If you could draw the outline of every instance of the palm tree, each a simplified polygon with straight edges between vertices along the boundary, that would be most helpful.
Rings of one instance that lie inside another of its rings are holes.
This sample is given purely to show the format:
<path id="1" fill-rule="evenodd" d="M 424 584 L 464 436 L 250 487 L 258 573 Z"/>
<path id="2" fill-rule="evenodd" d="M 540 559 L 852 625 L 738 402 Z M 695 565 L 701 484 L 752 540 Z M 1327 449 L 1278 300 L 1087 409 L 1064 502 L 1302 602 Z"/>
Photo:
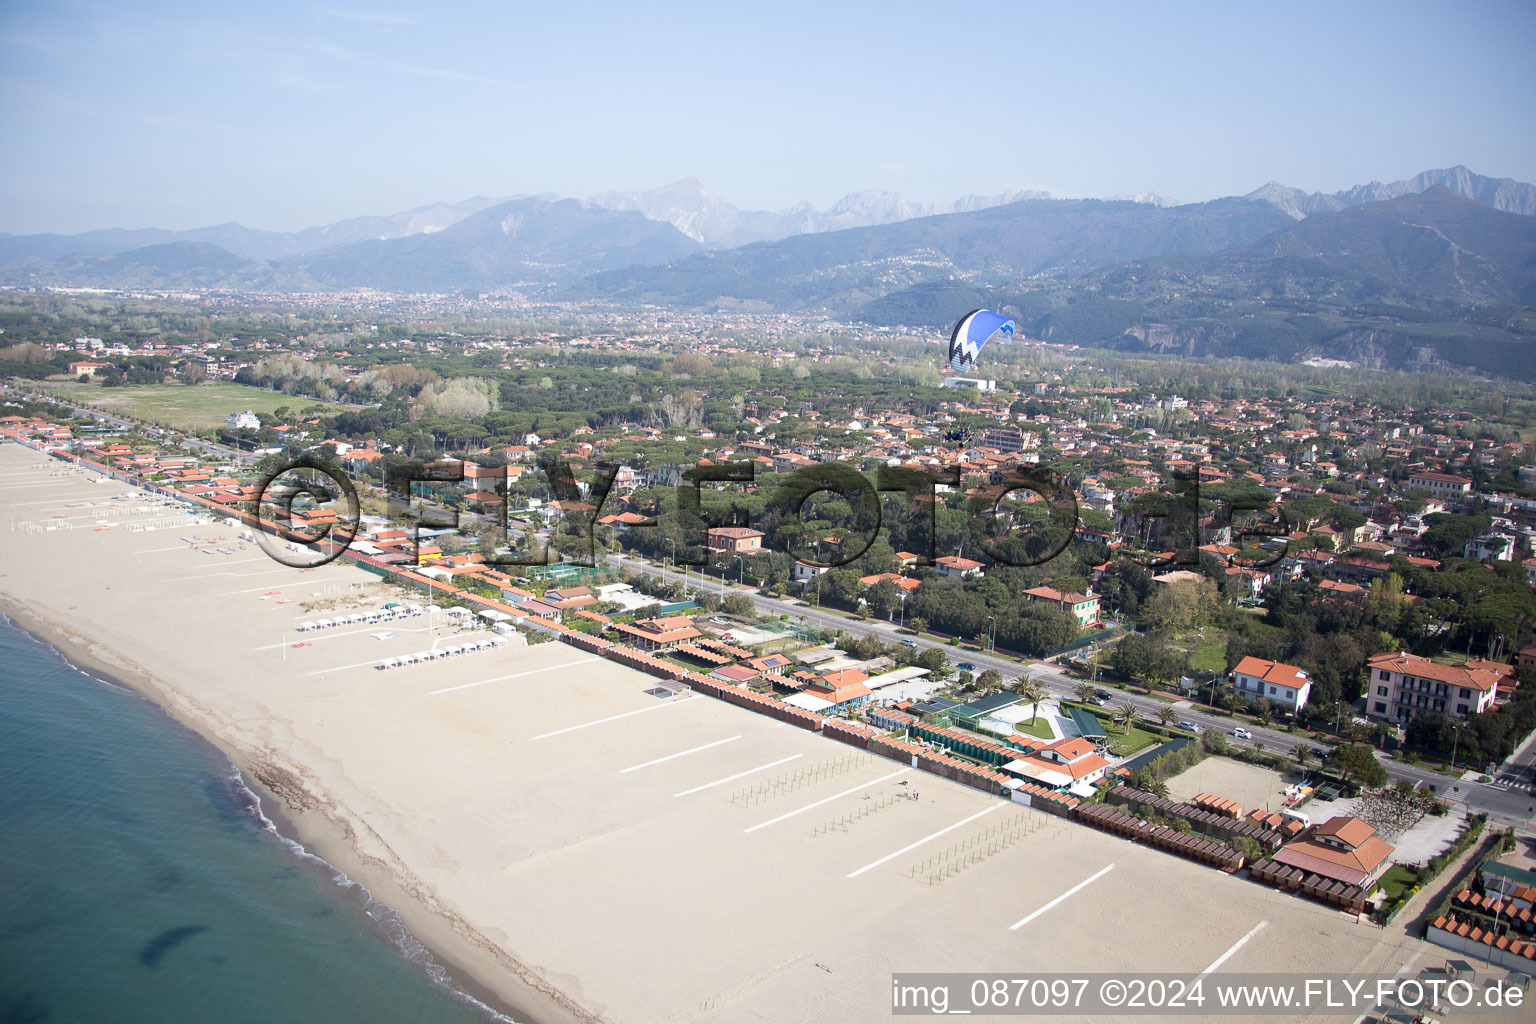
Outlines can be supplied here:
<path id="1" fill-rule="evenodd" d="M 1158 709 L 1156 714 L 1159 721 L 1165 727 L 1170 725 L 1177 719 L 1177 714 L 1171 706 L 1164 705 Z"/>
<path id="2" fill-rule="evenodd" d="M 1023 701 L 1030 704 L 1032 708 L 1031 726 L 1035 724 L 1038 714 L 1038 704 L 1050 696 L 1049 690 L 1037 680 L 1027 677 L 1019 677 L 1016 681 L 1016 691 Z"/>
<path id="3" fill-rule="evenodd" d="M 1134 724 L 1140 717 L 1140 712 L 1135 706 L 1129 703 L 1123 703 L 1116 706 L 1112 712 L 1112 718 L 1115 723 L 1122 726 L 1124 733 L 1128 734 Z"/>
<path id="4" fill-rule="evenodd" d="M 1153 775 L 1148 786 L 1144 787 L 1146 791 L 1161 799 L 1168 799 L 1170 791 L 1166 781 Z"/>
<path id="5" fill-rule="evenodd" d="M 1077 700 L 1082 703 L 1092 703 L 1096 696 L 1096 688 L 1090 683 L 1084 682 L 1078 684 L 1075 689 L 1074 693 Z"/>
<path id="6" fill-rule="evenodd" d="M 1291 755 L 1301 766 L 1305 767 L 1311 759 L 1313 752 L 1312 748 L 1304 744 L 1297 744 L 1292 748 Z"/>

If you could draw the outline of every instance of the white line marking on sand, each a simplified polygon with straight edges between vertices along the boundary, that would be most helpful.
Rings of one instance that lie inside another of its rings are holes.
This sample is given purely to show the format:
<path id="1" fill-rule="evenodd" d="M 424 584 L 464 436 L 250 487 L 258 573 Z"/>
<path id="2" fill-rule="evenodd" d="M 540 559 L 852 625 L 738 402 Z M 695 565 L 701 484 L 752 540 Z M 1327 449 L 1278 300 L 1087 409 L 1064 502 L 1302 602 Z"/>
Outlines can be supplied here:
<path id="1" fill-rule="evenodd" d="M 179 582 L 224 576 L 243 577 L 259 576 L 292 571 L 292 567 L 284 567 L 254 572 L 235 573 L 233 572 L 221 571 L 164 579 L 158 582 L 164 583 Z M 254 558 L 242 559 L 222 564 L 229 565 L 260 561 L 271 561 L 265 555 Z"/>
<path id="2" fill-rule="evenodd" d="M 909 766 L 874 780 L 851 787 L 846 790 L 756 825 L 746 828 L 743 832 L 750 833 L 777 823 L 832 801 L 914 770 Z"/>
<path id="3" fill-rule="evenodd" d="M 9 503 L 9 507 L 15 507 L 37 505 L 50 505 L 54 507 L 40 510 L 46 512 L 56 509 L 71 509 L 73 506 L 67 504 L 63 505 L 57 504 L 60 499 L 56 498 L 43 499 L 35 501 L 23 502 L 15 502 Z M 107 507 L 111 504 L 122 504 L 120 503 L 109 503 L 101 507 Z M 73 510 L 79 510 L 77 507 Z"/>
<path id="4" fill-rule="evenodd" d="M 619 774 L 626 774 L 637 770 L 668 761 L 724 744 L 742 738 L 740 734 L 732 737 L 715 741 L 620 770 Z"/>
<path id="5" fill-rule="evenodd" d="M 268 644 L 250 649 L 254 652 L 277 649 L 291 646 L 295 643 L 301 643 L 313 644 L 321 640 L 335 639 L 367 633 L 379 632 L 381 624 L 375 624 L 364 629 L 355 630 L 338 633 L 330 633 L 312 638 L 305 637 L 301 639 L 287 640 L 279 644 Z M 406 632 L 401 629 L 392 632 Z M 297 630 L 294 634 L 297 638 Z"/>
<path id="6" fill-rule="evenodd" d="M 393 657 L 402 657 L 399 655 L 382 657 L 368 661 L 312 671 L 308 675 L 315 676 L 362 667 L 372 667 L 389 660 Z"/>
<path id="7" fill-rule="evenodd" d="M 288 647 L 300 642 L 314 644 L 325 640 L 336 639 L 363 634 L 371 634 L 383 631 L 391 632 L 402 635 L 413 633 L 426 633 L 430 627 L 425 625 L 411 628 L 397 626 L 393 623 L 381 623 L 370 624 L 364 628 L 343 632 L 324 633 L 319 635 L 299 638 L 297 630 L 293 630 L 296 639 L 279 644 L 270 644 L 252 648 L 253 652 Z M 449 642 L 460 637 L 466 637 L 470 634 L 461 634 L 455 637 L 440 638 L 434 642 L 434 650 L 436 643 Z M 300 613 L 312 618 L 315 613 Z M 372 664 L 372 661 L 358 664 Z"/>
<path id="8" fill-rule="evenodd" d="M 569 727 L 532 737 L 531 740 L 539 740 L 563 734 L 612 721 L 658 710 L 688 702 L 692 698 L 686 697 L 673 697 L 664 702 L 657 705 L 619 714 Z"/>
<path id="9" fill-rule="evenodd" d="M 846 875 L 850 879 L 885 863 L 926 843 L 985 815 L 1002 808 L 1005 804 L 997 803 L 960 821 L 932 833 L 904 847 Z"/>
<path id="10" fill-rule="evenodd" d="M 1267 925 L 1268 921 L 1261 921 L 1230 947 L 1219 957 L 1200 973 L 1203 975 L 1209 974 L 1215 971 L 1220 967 L 1232 956 L 1236 953 L 1251 939 Z"/>
<path id="11" fill-rule="evenodd" d="M 1111 863 L 1093 875 L 1069 889 L 1009 927 L 1009 931 L 1016 930 L 1064 901 L 1079 891 L 1085 888 L 1114 869 L 1115 864 Z"/>
<path id="12" fill-rule="evenodd" d="M 674 797 L 681 797 L 705 790 L 763 770 L 789 762 L 802 757 L 802 754 L 796 754 L 741 772 L 674 794 Z"/>
<path id="13" fill-rule="evenodd" d="M 1407 974 L 1413 964 L 1418 961 L 1423 954 L 1422 950 L 1415 952 L 1412 956 L 1405 961 L 1393 977 L 1400 978 Z"/>
<path id="14" fill-rule="evenodd" d="M 465 684 L 461 684 L 436 690 L 429 691 L 428 695 L 436 695 L 476 687 L 487 684 L 530 675 L 567 668 L 602 659 L 594 658 L 586 658 L 575 661 L 507 675 L 500 676 Z"/>
<path id="15" fill-rule="evenodd" d="M 339 576 L 307 580 L 292 586 L 299 588 L 327 583 L 346 582 L 356 582 L 355 578 Z M 230 592 L 226 592 L 213 596 L 233 596 L 264 591 L 268 587 L 263 587 L 248 588 Z"/>

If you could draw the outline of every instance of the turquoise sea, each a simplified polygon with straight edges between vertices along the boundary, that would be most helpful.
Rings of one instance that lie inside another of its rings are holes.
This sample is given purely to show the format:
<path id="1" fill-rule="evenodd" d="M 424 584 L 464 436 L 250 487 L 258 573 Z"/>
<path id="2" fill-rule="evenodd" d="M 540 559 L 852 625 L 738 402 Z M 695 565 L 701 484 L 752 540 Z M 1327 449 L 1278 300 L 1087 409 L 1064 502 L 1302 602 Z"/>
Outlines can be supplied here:
<path id="1" fill-rule="evenodd" d="M 388 908 L 372 901 L 365 890 L 276 833 L 226 757 L 152 704 L 128 690 L 77 669 L 57 651 L 0 617 L 0 1024 L 131 1022 L 354 1022 L 374 1024 L 469 1024 L 502 1018 L 458 992 Z"/>

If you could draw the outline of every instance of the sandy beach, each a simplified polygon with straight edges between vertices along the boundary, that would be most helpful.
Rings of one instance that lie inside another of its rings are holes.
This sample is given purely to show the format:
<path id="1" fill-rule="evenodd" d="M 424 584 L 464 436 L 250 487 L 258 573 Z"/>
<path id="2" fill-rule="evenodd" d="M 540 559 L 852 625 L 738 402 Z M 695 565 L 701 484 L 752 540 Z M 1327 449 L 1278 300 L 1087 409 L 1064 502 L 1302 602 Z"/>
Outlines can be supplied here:
<path id="1" fill-rule="evenodd" d="M 229 754 L 304 844 L 397 909 L 419 940 L 514 1018 L 535 1021 L 874 1021 L 890 1017 L 890 974 L 921 971 L 1300 971 L 1395 971 L 1438 961 L 1437 950 L 1414 938 L 943 780 L 703 696 L 655 697 L 651 678 L 560 643 L 517 645 L 381 672 L 379 660 L 457 642 L 441 616 L 299 634 L 296 624 L 345 608 L 416 599 L 340 562 L 310 572 L 279 566 L 227 524 L 175 525 L 173 510 L 136 514 L 147 499 L 9 443 L 0 447 L 0 588 L 6 612 L 72 657 L 138 688 Z"/>

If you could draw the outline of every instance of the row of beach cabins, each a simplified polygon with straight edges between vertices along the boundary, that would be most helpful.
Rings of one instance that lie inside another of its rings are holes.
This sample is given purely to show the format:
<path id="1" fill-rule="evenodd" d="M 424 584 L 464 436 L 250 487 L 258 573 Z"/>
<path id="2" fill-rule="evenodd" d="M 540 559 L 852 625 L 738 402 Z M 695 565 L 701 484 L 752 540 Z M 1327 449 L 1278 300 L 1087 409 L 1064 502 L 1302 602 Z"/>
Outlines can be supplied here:
<path id="1" fill-rule="evenodd" d="M 500 637 L 472 640 L 463 644 L 409 654 L 401 657 L 385 659 L 377 664 L 376 668 L 381 671 L 403 667 L 408 665 L 447 659 L 478 652 L 503 647 L 507 641 Z"/>
<path id="2" fill-rule="evenodd" d="M 296 628 L 297 632 L 309 632 L 351 625 L 373 625 L 423 615 L 425 610 L 420 604 L 397 605 L 393 604 L 381 608 L 332 618 L 300 622 Z"/>

